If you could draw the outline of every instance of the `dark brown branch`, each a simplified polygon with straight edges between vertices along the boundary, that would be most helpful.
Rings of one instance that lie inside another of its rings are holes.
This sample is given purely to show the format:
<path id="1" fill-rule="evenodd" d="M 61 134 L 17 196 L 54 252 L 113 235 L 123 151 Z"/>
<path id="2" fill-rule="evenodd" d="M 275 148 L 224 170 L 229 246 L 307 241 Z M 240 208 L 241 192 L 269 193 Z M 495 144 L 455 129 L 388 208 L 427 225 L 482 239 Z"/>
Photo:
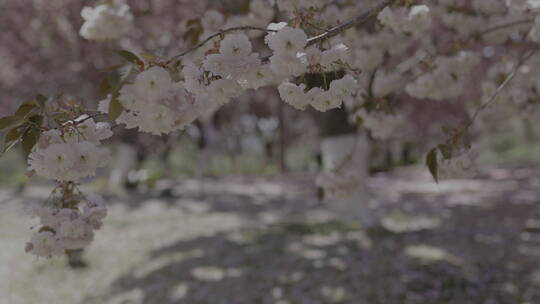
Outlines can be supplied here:
<path id="1" fill-rule="evenodd" d="M 365 23 L 369 21 L 372 17 L 376 15 L 385 8 L 396 1 L 394 0 L 385 0 L 367 11 L 362 13 L 350 20 L 327 31 L 317 36 L 308 39 L 308 46 L 310 46 L 328 39 L 338 35 L 346 30 Z"/>

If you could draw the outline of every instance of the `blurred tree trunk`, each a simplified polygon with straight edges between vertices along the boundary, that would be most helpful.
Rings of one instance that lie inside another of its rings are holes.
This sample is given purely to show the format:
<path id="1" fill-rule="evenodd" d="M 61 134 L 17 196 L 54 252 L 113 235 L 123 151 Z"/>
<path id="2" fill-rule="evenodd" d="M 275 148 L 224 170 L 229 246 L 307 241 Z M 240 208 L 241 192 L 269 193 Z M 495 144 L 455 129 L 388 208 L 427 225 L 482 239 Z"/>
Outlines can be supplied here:
<path id="1" fill-rule="evenodd" d="M 528 144 L 531 144 L 535 142 L 535 137 L 536 139 L 535 132 L 535 131 L 531 122 L 529 119 L 526 118 L 522 120 L 524 137 Z"/>
<path id="2" fill-rule="evenodd" d="M 334 209 L 343 220 L 348 221 L 358 221 L 366 228 L 371 228 L 375 227 L 379 224 L 372 211 L 369 205 L 370 197 L 367 187 L 367 180 L 369 177 L 369 160 L 370 146 L 365 132 L 357 129 L 357 127 L 349 123 L 348 114 L 345 109 L 342 108 L 324 113 L 315 113 L 315 118 L 320 122 L 321 146 L 321 155 L 322 169 L 326 171 L 339 171 L 342 166 L 347 170 L 355 170 L 355 174 L 359 181 L 355 188 L 343 197 L 330 199 L 326 199 L 332 209 Z"/>
<path id="3" fill-rule="evenodd" d="M 285 115 L 285 103 L 278 99 L 278 106 L 279 128 L 279 166 L 281 173 L 286 173 L 288 170 L 286 162 L 287 142 L 286 144 L 287 130 Z"/>
<path id="4" fill-rule="evenodd" d="M 128 176 L 130 172 L 137 169 L 138 165 L 137 152 L 136 147 L 130 144 L 120 143 L 117 149 L 117 155 L 113 170 L 110 177 L 110 182 L 112 186 L 119 187 L 123 187 L 128 184 Z"/>

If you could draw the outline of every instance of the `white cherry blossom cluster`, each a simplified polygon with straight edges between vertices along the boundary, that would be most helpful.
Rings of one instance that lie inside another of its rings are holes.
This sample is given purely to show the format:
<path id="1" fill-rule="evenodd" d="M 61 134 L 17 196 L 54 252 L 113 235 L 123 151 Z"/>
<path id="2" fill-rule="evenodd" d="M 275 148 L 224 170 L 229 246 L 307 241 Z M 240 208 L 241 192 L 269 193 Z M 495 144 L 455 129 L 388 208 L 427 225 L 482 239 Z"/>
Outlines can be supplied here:
<path id="1" fill-rule="evenodd" d="M 81 12 L 81 15 L 85 21 L 80 30 L 80 35 L 86 39 L 99 41 L 117 39 L 126 34 L 132 26 L 133 16 L 130 11 L 130 7 L 125 4 L 118 5 L 102 4 L 95 7 L 84 7 Z"/>
<path id="2" fill-rule="evenodd" d="M 32 216 L 39 218 L 40 229 L 32 235 L 31 240 L 26 246 L 26 251 L 39 257 L 49 258 L 53 256 L 64 254 L 68 250 L 82 249 L 90 244 L 94 238 L 94 231 L 100 229 L 107 214 L 107 208 L 102 198 L 97 195 L 89 195 L 85 197 L 74 197 L 69 201 L 65 201 L 65 198 L 55 198 L 46 205 L 34 205 L 29 211 Z"/>
<path id="3" fill-rule="evenodd" d="M 269 63 L 265 63 L 258 54 L 253 52 L 253 47 L 248 37 L 243 34 L 230 34 L 224 37 L 219 43 L 219 50 L 204 57 L 199 65 L 196 59 L 185 65 L 181 73 L 184 78 L 187 90 L 193 97 L 196 103 L 212 108 L 228 103 L 231 99 L 239 96 L 247 89 L 257 89 L 263 86 L 278 85 L 282 99 L 297 109 L 305 109 L 307 105 L 311 105 L 317 110 L 322 112 L 335 108 L 340 107 L 342 103 L 356 94 L 358 87 L 356 80 L 350 75 L 346 75 L 341 79 L 334 80 L 329 83 L 327 91 L 319 87 L 311 88 L 307 93 L 305 84 L 295 85 L 290 79 L 296 78 L 308 73 L 325 73 L 342 69 L 349 59 L 349 49 L 342 43 L 335 44 L 327 50 L 321 50 L 313 45 L 307 48 L 308 42 L 307 34 L 301 28 L 292 28 L 283 23 L 268 25 L 269 32 L 264 39 L 273 55 L 269 57 Z"/>
<path id="4" fill-rule="evenodd" d="M 348 64 L 350 61 L 350 49 L 343 43 L 334 44 L 329 50 L 321 50 L 317 47 L 311 45 L 304 53 L 300 53 L 299 55 L 303 63 L 307 65 L 307 71 L 310 73 L 317 73 L 326 72 L 326 73 L 342 69 L 344 64 Z"/>
<path id="5" fill-rule="evenodd" d="M 117 123 L 124 124 L 126 128 L 138 128 L 138 131 L 159 135 L 183 128 L 192 122 L 197 118 L 200 109 L 186 90 L 186 85 L 182 81 L 174 82 L 166 69 L 158 66 L 154 66 L 138 74 L 133 83 L 125 84 L 119 92 L 118 100 L 125 109 L 116 120 Z M 108 113 L 112 96 L 100 102 L 99 110 L 104 113 Z"/>
<path id="6" fill-rule="evenodd" d="M 287 27 L 285 23 L 280 24 L 273 24 L 268 28 L 273 29 L 279 29 L 278 33 L 271 33 L 266 36 L 265 41 L 268 46 L 273 52 L 273 54 L 270 58 L 270 67 L 273 73 L 282 78 L 297 77 L 307 72 L 307 62 L 302 60 L 302 53 L 307 45 L 308 41 L 308 37 L 304 31 L 298 28 Z"/>
<path id="7" fill-rule="evenodd" d="M 232 79 L 225 79 L 213 76 L 202 68 L 197 66 L 194 64 L 187 64 L 182 71 L 186 84 L 186 90 L 191 93 L 197 104 L 205 105 L 207 111 L 211 111 L 229 102 L 232 98 L 240 96 L 242 92 L 242 88 L 238 82 Z"/>
<path id="8" fill-rule="evenodd" d="M 37 144 L 28 159 L 29 169 L 34 171 L 39 176 L 58 181 L 78 181 L 83 178 L 94 176 L 97 169 L 106 166 L 111 159 L 111 155 L 109 149 L 101 147 L 101 141 L 107 139 L 113 135 L 109 124 L 104 122 L 96 122 L 91 118 L 84 116 L 76 120 L 68 122 L 59 129 L 52 129 L 42 133 Z"/>

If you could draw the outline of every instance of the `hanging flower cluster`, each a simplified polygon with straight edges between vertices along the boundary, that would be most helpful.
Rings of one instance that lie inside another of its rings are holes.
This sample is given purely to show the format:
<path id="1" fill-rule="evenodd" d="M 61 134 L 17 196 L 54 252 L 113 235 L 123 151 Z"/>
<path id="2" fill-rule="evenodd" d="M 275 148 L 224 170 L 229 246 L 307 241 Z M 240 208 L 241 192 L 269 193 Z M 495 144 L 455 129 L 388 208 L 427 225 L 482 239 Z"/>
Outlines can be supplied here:
<path id="1" fill-rule="evenodd" d="M 51 199 L 44 204 L 37 204 L 31 207 L 29 211 L 30 215 L 39 219 L 39 230 L 33 234 L 30 242 L 26 246 L 26 251 L 40 257 L 50 257 L 63 254 L 70 250 L 80 249 L 89 245 L 94 240 L 94 231 L 100 229 L 107 214 L 107 209 L 103 200 L 99 195 L 89 195 L 85 197 L 78 193 L 73 183 L 68 183 L 55 190 Z"/>

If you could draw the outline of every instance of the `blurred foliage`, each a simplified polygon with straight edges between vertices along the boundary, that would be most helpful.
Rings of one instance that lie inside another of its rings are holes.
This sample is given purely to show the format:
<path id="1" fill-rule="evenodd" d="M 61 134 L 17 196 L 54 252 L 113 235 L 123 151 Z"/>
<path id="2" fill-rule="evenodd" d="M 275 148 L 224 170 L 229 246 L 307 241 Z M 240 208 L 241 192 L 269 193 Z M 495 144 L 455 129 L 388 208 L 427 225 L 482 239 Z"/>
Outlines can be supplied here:
<path id="1" fill-rule="evenodd" d="M 480 162 L 484 164 L 490 164 L 494 165 L 501 164 L 517 164 L 538 162 L 540 158 L 540 143 L 538 139 L 540 132 L 539 128 L 524 120 L 516 119 L 513 124 L 506 124 L 508 128 L 495 132 L 491 132 L 488 136 L 484 136 L 479 139 L 480 155 Z"/>
<path id="2" fill-rule="evenodd" d="M 278 175 L 279 169 L 274 162 L 269 161 L 262 153 L 255 151 L 246 151 L 239 154 L 216 153 L 200 156 L 201 152 L 191 143 L 182 141 L 170 154 L 166 162 L 156 156 L 151 157 L 143 164 L 142 169 L 147 171 L 149 178 L 154 177 L 190 177 L 199 175 L 217 177 L 231 175 Z M 312 172 L 319 169 L 313 151 L 309 146 L 298 144 L 292 146 L 288 149 L 286 158 L 288 167 L 292 172 Z"/>
<path id="3" fill-rule="evenodd" d="M 240 153 L 215 152 L 207 153 L 201 152 L 193 142 L 188 140 L 180 140 L 165 159 L 156 154 L 152 154 L 145 160 L 140 169 L 144 176 L 144 183 L 151 187 L 158 180 L 162 178 L 175 178 L 201 176 L 223 177 L 229 175 L 267 175 L 272 176 L 281 173 L 274 160 L 268 159 L 263 152 L 256 149 L 252 150 L 247 149 Z M 536 129 L 530 134 L 515 135 L 521 133 L 514 128 L 510 128 L 503 132 L 493 132 L 488 136 L 482 137 L 479 142 L 480 153 L 480 164 L 494 165 L 507 164 L 522 164 L 533 163 L 540 159 L 540 144 L 536 139 Z M 287 151 L 286 160 L 290 172 L 317 172 L 319 167 L 316 154 L 317 148 L 308 144 L 301 142 L 290 145 Z M 29 181 L 25 173 L 26 169 L 20 149 L 16 149 L 7 153 L 0 160 L 0 184 L 9 186 L 23 184 Z M 377 163 L 381 161 L 374 157 L 372 163 Z M 392 165 L 399 166 L 408 164 L 393 163 Z M 376 151 L 378 146 L 373 146 Z"/>
<path id="4" fill-rule="evenodd" d="M 10 186 L 24 184 L 28 181 L 28 177 L 25 174 L 25 167 L 23 161 L 22 152 L 18 150 L 13 150 L 7 153 L 0 158 L 0 184 Z"/>

